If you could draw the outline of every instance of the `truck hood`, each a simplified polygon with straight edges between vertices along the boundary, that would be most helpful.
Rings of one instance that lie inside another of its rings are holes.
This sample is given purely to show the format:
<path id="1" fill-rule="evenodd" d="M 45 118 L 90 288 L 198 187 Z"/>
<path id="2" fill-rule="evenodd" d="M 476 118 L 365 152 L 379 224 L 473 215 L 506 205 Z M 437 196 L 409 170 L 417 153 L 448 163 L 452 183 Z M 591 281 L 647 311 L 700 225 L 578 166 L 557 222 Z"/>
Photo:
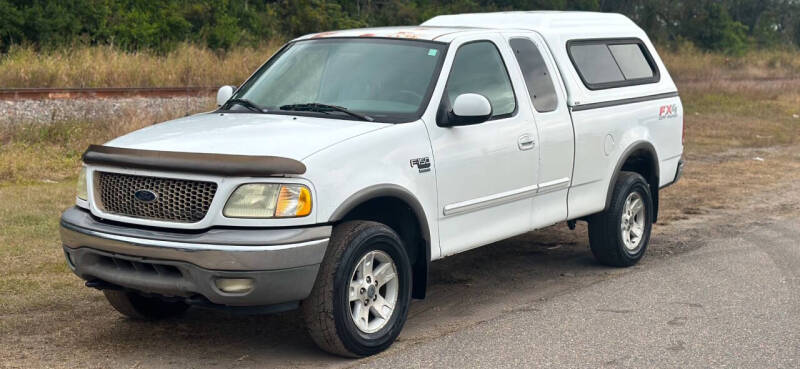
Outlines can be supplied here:
<path id="1" fill-rule="evenodd" d="M 283 115 L 236 113 L 205 113 L 158 124 L 141 129 L 115 139 L 104 145 L 132 149 L 200 153 L 265 156 L 277 156 L 301 160 L 315 152 L 350 138 L 389 126 L 391 124 Z"/>

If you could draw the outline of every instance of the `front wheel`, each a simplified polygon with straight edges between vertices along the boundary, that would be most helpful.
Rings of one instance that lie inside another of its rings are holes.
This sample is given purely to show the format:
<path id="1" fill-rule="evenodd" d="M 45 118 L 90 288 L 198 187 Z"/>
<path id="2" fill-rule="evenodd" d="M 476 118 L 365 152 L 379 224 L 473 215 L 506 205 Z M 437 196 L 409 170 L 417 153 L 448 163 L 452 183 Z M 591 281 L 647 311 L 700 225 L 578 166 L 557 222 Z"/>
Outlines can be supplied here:
<path id="1" fill-rule="evenodd" d="M 321 349 L 334 354 L 350 357 L 361 357 L 376 354 L 388 348 L 399 334 L 406 320 L 411 297 L 411 265 L 402 241 L 392 229 L 380 223 L 364 221 L 354 221 L 338 225 L 334 229 L 330 244 L 322 263 L 311 295 L 303 302 L 303 313 L 309 335 Z"/>
<path id="2" fill-rule="evenodd" d="M 610 206 L 605 212 L 592 216 L 589 220 L 589 228 L 590 248 L 596 259 L 606 265 L 621 267 L 627 267 L 636 264 L 643 256 L 648 245 L 652 226 L 653 210 L 653 203 L 649 186 L 645 179 L 637 173 L 631 172 L 621 172 L 613 190 Z"/>

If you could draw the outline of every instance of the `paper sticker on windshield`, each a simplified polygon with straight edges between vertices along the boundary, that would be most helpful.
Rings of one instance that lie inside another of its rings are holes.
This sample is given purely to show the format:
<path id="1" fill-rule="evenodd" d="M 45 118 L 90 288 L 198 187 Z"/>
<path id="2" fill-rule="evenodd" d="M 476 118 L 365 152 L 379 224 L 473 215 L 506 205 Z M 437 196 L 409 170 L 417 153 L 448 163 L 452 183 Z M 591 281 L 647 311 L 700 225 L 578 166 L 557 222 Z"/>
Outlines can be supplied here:
<path id="1" fill-rule="evenodd" d="M 438 52 L 438 50 L 436 49 L 429 49 L 428 54 L 430 56 L 436 56 Z"/>

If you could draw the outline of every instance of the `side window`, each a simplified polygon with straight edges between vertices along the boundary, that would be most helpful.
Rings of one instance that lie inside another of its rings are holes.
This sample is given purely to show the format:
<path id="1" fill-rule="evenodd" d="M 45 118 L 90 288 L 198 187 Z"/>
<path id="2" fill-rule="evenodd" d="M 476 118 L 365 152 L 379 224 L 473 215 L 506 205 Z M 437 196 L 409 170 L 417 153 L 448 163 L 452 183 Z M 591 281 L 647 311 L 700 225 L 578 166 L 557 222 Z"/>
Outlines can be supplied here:
<path id="1" fill-rule="evenodd" d="M 635 44 L 619 44 L 608 46 L 611 53 L 618 64 L 626 80 L 649 78 L 653 77 L 653 71 L 650 66 L 639 45 Z"/>
<path id="2" fill-rule="evenodd" d="M 570 41 L 567 45 L 569 55 L 584 84 L 590 89 L 594 90 L 636 85 L 659 82 L 660 78 L 659 73 L 649 53 L 643 43 L 637 39 L 611 39 L 609 40 L 592 40 Z"/>
<path id="3" fill-rule="evenodd" d="M 605 44 L 588 44 L 584 45 L 575 45 L 570 48 L 570 52 L 576 67 L 587 84 L 597 85 L 605 83 L 624 81 L 624 78 L 616 63 L 611 55 L 610 51 Z"/>
<path id="4" fill-rule="evenodd" d="M 512 114 L 516 109 L 516 101 L 512 86 L 506 68 L 498 50 L 493 43 L 486 41 L 480 41 L 463 45 L 457 51 L 447 84 L 446 95 L 451 106 L 458 95 L 469 93 L 475 93 L 483 95 L 490 101 L 493 112 L 493 119 L 501 118 Z"/>
<path id="5" fill-rule="evenodd" d="M 550 112 L 556 110 L 558 101 L 552 78 L 549 73 L 544 59 L 536 46 L 531 40 L 523 38 L 516 38 L 509 41 L 522 72 L 535 109 L 539 112 Z"/>

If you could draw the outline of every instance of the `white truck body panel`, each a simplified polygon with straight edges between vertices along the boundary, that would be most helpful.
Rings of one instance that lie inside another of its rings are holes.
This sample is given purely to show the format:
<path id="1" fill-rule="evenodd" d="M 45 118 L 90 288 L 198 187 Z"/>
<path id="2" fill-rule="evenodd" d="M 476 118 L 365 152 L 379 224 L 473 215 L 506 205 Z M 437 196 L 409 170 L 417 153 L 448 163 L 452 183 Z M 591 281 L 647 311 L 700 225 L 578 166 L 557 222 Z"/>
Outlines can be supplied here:
<path id="1" fill-rule="evenodd" d="M 538 142 L 536 125 L 531 111 L 521 101 L 526 95 L 519 69 L 508 67 L 508 73 L 514 87 L 514 92 L 517 97 L 517 111 L 511 117 L 499 119 L 480 124 L 458 127 L 441 127 L 436 124 L 435 110 L 429 111 L 424 118 L 429 132 L 433 155 L 439 193 L 437 217 L 439 221 L 441 249 L 444 256 L 449 255 L 525 232 L 530 229 L 530 218 L 519 214 L 530 214 L 532 209 L 531 197 L 536 193 L 539 161 L 538 149 L 520 150 L 517 141 L 523 136 L 528 135 Z M 490 40 L 497 46 L 503 59 L 507 61 L 514 58 L 500 34 L 461 36 L 453 40 L 443 70 L 449 70 L 459 46 L 479 40 Z M 441 101 L 443 92 L 442 88 L 434 93 L 431 101 Z M 442 73 L 439 85 L 444 86 L 449 75 Z M 494 232 L 484 232 L 485 228 L 491 228 Z"/>
<path id="2" fill-rule="evenodd" d="M 575 142 L 574 169 L 569 198 L 569 218 L 573 219 L 602 211 L 606 203 L 606 194 L 616 166 L 627 148 L 638 142 L 650 142 L 654 147 L 660 164 L 659 187 L 672 182 L 682 153 L 683 109 L 678 96 L 667 98 L 587 110 L 575 109 L 581 106 L 673 93 L 678 91 L 665 66 L 645 32 L 625 16 L 618 14 L 579 12 L 532 11 L 528 12 L 508 12 L 480 14 L 445 15 L 432 18 L 421 25 L 440 27 L 480 27 L 490 29 L 524 29 L 534 31 L 542 36 L 559 69 L 562 81 L 567 92 L 567 105 L 571 108 Z M 645 44 L 660 72 L 660 80 L 655 83 L 593 91 L 584 85 L 568 54 L 567 42 L 573 40 L 598 39 L 613 39 L 618 38 L 638 38 Z M 668 119 L 661 119 L 660 110 L 661 106 L 677 106 L 676 114 Z"/>
<path id="3" fill-rule="evenodd" d="M 328 192 L 325 196 L 319 196 L 315 206 L 319 222 L 327 222 L 338 208 L 348 199 L 368 189 L 378 186 L 396 186 L 414 195 L 424 210 L 431 238 L 431 260 L 439 259 L 440 255 L 438 236 L 439 232 L 437 196 L 435 171 L 421 172 L 409 164 L 410 158 L 427 157 L 433 158 L 425 126 L 421 120 L 411 123 L 399 124 L 364 135 L 353 137 L 344 145 L 334 145 L 327 149 L 310 156 L 305 160 L 308 170 L 304 177 L 314 182 L 316 187 L 322 187 L 337 190 Z"/>
<path id="4" fill-rule="evenodd" d="M 520 38 L 531 40 L 543 54 L 549 74 L 553 77 L 558 101 L 557 108 L 550 112 L 538 112 L 528 103 L 528 108 L 534 116 L 538 131 L 538 144 L 540 157 L 537 195 L 533 200 L 533 206 L 531 228 L 536 229 L 551 225 L 557 222 L 567 220 L 568 214 L 566 205 L 569 187 L 572 181 L 573 165 L 573 157 L 575 150 L 574 134 L 568 106 L 566 105 L 567 97 L 563 83 L 548 48 L 539 34 L 528 31 L 504 31 L 503 36 L 509 41 L 513 39 Z M 532 100 L 527 89 L 523 89 L 525 99 Z"/>
<path id="5" fill-rule="evenodd" d="M 299 117 L 245 113 L 207 113 L 200 114 L 146 127 L 108 142 L 109 146 L 148 150 L 248 155 L 272 155 L 301 160 L 317 151 L 352 137 L 391 126 L 387 124 L 353 121 L 342 121 L 332 125 L 329 119 L 310 117 Z"/>

